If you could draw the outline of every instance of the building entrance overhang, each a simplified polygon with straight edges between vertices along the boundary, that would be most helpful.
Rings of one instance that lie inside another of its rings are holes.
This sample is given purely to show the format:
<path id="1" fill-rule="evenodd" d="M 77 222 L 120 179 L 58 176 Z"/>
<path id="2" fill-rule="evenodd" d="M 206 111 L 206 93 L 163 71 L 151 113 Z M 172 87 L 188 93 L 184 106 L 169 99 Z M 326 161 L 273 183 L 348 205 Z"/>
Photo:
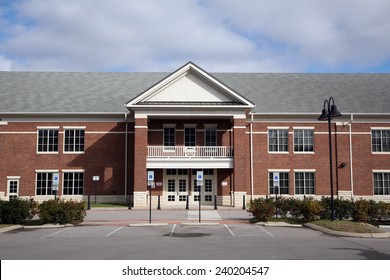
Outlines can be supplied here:
<path id="1" fill-rule="evenodd" d="M 147 158 L 147 165 L 146 163 L 148 169 L 208 169 L 229 169 L 234 167 L 234 158 L 220 158 L 216 159 L 198 158 Z"/>

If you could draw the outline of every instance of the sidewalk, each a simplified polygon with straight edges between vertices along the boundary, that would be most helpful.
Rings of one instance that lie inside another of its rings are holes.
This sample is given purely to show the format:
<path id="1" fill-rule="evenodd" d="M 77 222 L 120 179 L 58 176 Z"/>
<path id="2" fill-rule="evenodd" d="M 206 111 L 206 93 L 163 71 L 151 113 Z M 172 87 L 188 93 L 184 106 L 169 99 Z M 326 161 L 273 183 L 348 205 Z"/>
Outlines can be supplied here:
<path id="1" fill-rule="evenodd" d="M 84 221 L 81 225 L 121 224 L 140 223 L 149 223 L 150 215 L 149 210 L 130 210 L 126 208 L 92 208 L 91 210 L 87 210 L 87 214 Z M 213 210 L 215 209 L 205 207 L 201 212 L 201 222 L 234 223 L 248 223 L 252 216 L 246 210 L 230 208 Z M 151 214 L 151 219 L 152 223 L 159 223 L 178 224 L 192 222 L 199 222 L 199 209 L 193 209 L 187 210 L 183 209 L 161 210 L 152 209 Z"/>

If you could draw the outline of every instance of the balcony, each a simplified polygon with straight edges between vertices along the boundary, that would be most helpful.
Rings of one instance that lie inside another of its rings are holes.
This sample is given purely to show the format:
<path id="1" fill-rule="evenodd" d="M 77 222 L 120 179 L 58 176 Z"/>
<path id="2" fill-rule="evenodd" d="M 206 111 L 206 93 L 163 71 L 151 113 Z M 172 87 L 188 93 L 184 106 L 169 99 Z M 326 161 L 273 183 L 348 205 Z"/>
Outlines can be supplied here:
<path id="1" fill-rule="evenodd" d="M 148 146 L 147 168 L 233 168 L 233 151 L 231 146 Z"/>

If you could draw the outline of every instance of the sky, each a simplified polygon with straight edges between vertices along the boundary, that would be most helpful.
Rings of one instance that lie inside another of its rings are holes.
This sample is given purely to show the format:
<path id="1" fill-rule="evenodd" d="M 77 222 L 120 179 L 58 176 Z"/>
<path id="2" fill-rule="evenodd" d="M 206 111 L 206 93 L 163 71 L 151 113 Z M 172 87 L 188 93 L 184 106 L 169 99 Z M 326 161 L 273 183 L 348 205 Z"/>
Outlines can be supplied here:
<path id="1" fill-rule="evenodd" d="M 190 61 L 209 72 L 316 73 L 390 73 L 390 1 L 386 0 L 160 0 L 0 0 L 0 71 L 143 72 L 158 72 L 173 71 Z"/>

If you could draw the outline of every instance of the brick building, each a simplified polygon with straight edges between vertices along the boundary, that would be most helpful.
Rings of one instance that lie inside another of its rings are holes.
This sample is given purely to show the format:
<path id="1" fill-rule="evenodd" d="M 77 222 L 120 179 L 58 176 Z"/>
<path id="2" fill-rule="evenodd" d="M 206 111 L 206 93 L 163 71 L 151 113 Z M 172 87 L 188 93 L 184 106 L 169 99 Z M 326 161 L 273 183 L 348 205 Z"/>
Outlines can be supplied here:
<path id="1" fill-rule="evenodd" d="M 187 203 L 196 205 L 201 198 L 203 204 L 241 207 L 244 195 L 246 199 L 275 194 L 274 175 L 279 174 L 279 190 L 281 195 L 298 197 L 309 196 L 319 197 L 330 194 L 328 122 L 317 121 L 325 100 L 332 96 L 343 116 L 332 121 L 333 166 L 334 192 L 336 196 L 390 200 L 390 74 L 271 74 L 249 73 L 209 73 L 190 62 L 172 73 L 98 73 L 0 72 L 0 199 L 8 199 L 15 196 L 43 200 L 54 197 L 53 189 L 54 177 L 59 176 L 59 189 L 57 195 L 65 199 L 84 199 L 88 195 L 97 194 L 100 201 L 125 201 L 130 196 L 136 208 L 148 205 L 147 171 L 154 171 L 155 187 L 152 192 L 153 204 L 159 196 L 162 207 L 184 207 Z M 196 177 L 197 171 L 203 171 L 203 184 L 200 198 Z"/>

